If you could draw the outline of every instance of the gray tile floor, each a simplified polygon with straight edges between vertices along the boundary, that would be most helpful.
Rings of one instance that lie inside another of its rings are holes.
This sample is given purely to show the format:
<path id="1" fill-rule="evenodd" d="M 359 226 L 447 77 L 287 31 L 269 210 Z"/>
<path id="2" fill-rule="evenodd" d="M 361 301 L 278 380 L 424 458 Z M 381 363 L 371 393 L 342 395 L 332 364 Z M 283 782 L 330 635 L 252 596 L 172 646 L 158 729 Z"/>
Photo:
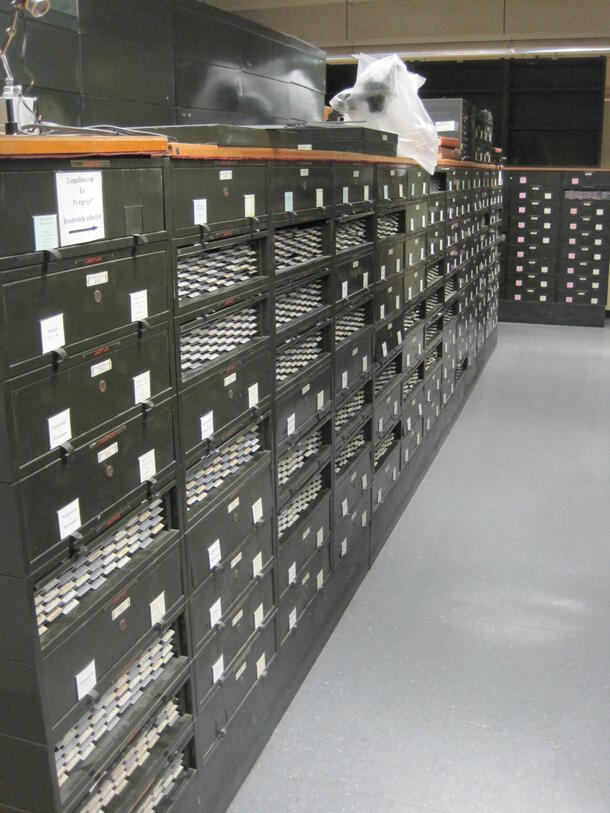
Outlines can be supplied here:
<path id="1" fill-rule="evenodd" d="M 603 330 L 501 324 L 498 348 L 440 453 L 230 809 L 230 813 L 488 813 L 608 813 L 610 809 L 610 326 Z"/>

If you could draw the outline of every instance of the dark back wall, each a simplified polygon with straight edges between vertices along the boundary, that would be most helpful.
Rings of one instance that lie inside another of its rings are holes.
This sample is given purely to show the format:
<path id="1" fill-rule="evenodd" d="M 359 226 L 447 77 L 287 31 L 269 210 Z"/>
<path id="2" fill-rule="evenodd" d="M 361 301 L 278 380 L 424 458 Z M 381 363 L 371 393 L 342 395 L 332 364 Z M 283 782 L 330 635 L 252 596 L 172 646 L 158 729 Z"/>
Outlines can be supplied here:
<path id="1" fill-rule="evenodd" d="M 52 0 L 53 9 L 39 21 L 26 16 L 8 56 L 16 78 L 27 87 L 31 74 L 36 82 L 31 94 L 38 95 L 44 119 L 70 124 L 156 125 L 215 122 L 280 123 L 322 119 L 326 73 L 324 52 L 306 43 L 193 0 Z M 10 0 L 0 0 L 0 29 L 8 26 Z M 20 56 L 26 33 L 25 62 Z"/>
<path id="2" fill-rule="evenodd" d="M 479 107 L 490 109 L 494 116 L 494 144 L 503 147 L 509 163 L 535 165 L 599 165 L 601 154 L 606 57 L 584 59 L 574 58 L 525 60 L 519 59 L 428 62 L 409 62 L 407 66 L 427 79 L 419 94 L 424 98 L 439 97 L 464 97 Z M 329 65 L 327 71 L 327 99 L 346 87 L 352 86 L 356 76 L 356 65 Z"/>

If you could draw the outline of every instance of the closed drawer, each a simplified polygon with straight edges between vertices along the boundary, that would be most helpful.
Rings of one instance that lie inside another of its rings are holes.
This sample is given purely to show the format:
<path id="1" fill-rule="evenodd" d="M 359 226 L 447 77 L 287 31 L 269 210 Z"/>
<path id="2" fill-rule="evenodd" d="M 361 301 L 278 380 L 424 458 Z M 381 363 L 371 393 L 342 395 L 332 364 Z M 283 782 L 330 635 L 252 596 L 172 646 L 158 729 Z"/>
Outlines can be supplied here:
<path id="1" fill-rule="evenodd" d="M 330 573 L 330 560 L 329 547 L 325 546 L 314 554 L 306 564 L 297 574 L 296 580 L 290 588 L 280 600 L 278 610 L 278 634 L 281 645 L 292 631 L 298 634 L 298 627 L 309 606 L 315 598 L 318 592 L 323 589 Z"/>
<path id="2" fill-rule="evenodd" d="M 281 539 L 278 546 L 278 586 L 280 598 L 293 585 L 302 569 L 316 551 L 328 544 L 330 540 L 331 506 L 331 494 L 326 490 L 320 496 L 305 516 L 296 523 Z"/>

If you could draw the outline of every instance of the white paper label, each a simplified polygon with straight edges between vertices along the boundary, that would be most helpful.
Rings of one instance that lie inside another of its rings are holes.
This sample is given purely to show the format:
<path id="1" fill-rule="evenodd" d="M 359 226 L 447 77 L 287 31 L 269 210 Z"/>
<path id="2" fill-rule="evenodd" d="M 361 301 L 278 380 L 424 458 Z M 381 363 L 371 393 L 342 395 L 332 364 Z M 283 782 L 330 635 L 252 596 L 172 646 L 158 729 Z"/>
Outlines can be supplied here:
<path id="1" fill-rule="evenodd" d="M 92 660 L 84 669 L 75 676 L 77 698 L 79 701 L 89 694 L 95 686 L 97 682 L 95 660 Z"/>
<path id="2" fill-rule="evenodd" d="M 317 410 L 319 411 L 323 409 L 324 407 L 324 390 L 317 392 Z"/>
<path id="3" fill-rule="evenodd" d="M 213 411 L 211 411 L 200 417 L 201 439 L 204 440 L 212 436 L 214 432 L 214 416 Z"/>
<path id="4" fill-rule="evenodd" d="M 264 604 L 261 602 L 255 610 L 254 613 L 254 626 L 256 630 L 261 627 L 263 623 L 265 614 L 264 608 Z"/>
<path id="5" fill-rule="evenodd" d="M 102 183 L 102 171 L 92 171 L 90 172 L 59 172 L 55 174 L 59 221 L 61 246 L 72 245 L 103 239 L 105 235 Z"/>
<path id="6" fill-rule="evenodd" d="M 112 362 L 111 358 L 106 360 L 95 364 L 90 367 L 90 374 L 92 378 L 96 377 L 112 369 Z"/>
<path id="7" fill-rule="evenodd" d="M 364 289 L 368 288 L 369 284 L 369 273 L 367 272 L 363 272 L 362 279 L 362 285 L 363 289 Z"/>
<path id="8" fill-rule="evenodd" d="M 322 588 L 324 584 L 324 572 L 325 571 L 321 570 L 317 573 L 316 579 L 317 583 L 317 588 L 318 590 L 322 589 Z"/>
<path id="9" fill-rule="evenodd" d="M 230 564 L 230 568 L 233 569 L 242 561 L 243 557 L 243 554 L 244 553 L 240 552 L 231 560 Z"/>
<path id="10" fill-rule="evenodd" d="M 260 496 L 252 505 L 252 515 L 254 524 L 258 524 L 263 517 L 263 502 Z"/>
<path id="11" fill-rule="evenodd" d="M 245 610 L 241 609 L 232 617 L 231 622 L 231 624 L 235 629 L 242 619 L 244 615 L 244 611 Z"/>
<path id="12" fill-rule="evenodd" d="M 304 144 L 299 144 L 297 145 L 297 149 L 303 151 L 311 151 L 312 149 L 312 145 L 303 143 Z"/>
<path id="13" fill-rule="evenodd" d="M 309 169 L 307 168 L 301 168 L 300 171 L 300 176 L 303 177 L 309 177 Z"/>
<path id="14" fill-rule="evenodd" d="M 295 606 L 290 612 L 289 615 L 289 630 L 291 630 L 296 627 L 297 621 L 297 611 Z"/>
<path id="15" fill-rule="evenodd" d="M 290 585 L 296 582 L 296 562 L 294 562 L 289 566 L 288 573 L 288 584 Z"/>
<path id="16" fill-rule="evenodd" d="M 294 210 L 293 192 L 284 192 L 284 212 L 293 212 Z"/>
<path id="17" fill-rule="evenodd" d="M 140 482 L 143 483 L 154 478 L 156 471 L 156 466 L 155 449 L 152 449 L 138 458 L 139 468 Z"/>
<path id="18" fill-rule="evenodd" d="M 244 216 L 248 218 L 249 217 L 256 217 L 256 198 L 255 194 L 249 194 L 244 196 Z"/>
<path id="19" fill-rule="evenodd" d="M 208 547 L 208 553 L 209 565 L 210 569 L 214 569 L 220 562 L 222 557 L 221 554 L 221 549 L 220 540 L 216 539 L 213 544 Z"/>
<path id="20" fill-rule="evenodd" d="M 349 203 L 349 188 L 348 186 L 344 186 L 343 188 L 342 186 L 342 202 L 345 204 Z"/>
<path id="21" fill-rule="evenodd" d="M 382 353 L 384 357 L 387 356 L 387 342 L 384 341 L 382 344 Z"/>
<path id="22" fill-rule="evenodd" d="M 227 513 L 230 514 L 238 508 L 240 504 L 240 500 L 239 496 L 238 496 L 229 503 L 227 507 Z"/>
<path id="23" fill-rule="evenodd" d="M 303 396 L 307 394 L 310 391 L 311 387 L 311 383 L 307 383 L 302 389 L 301 391 Z"/>
<path id="24" fill-rule="evenodd" d="M 437 132 L 447 132 L 456 130 L 456 121 L 438 121 L 435 126 Z"/>
<path id="25" fill-rule="evenodd" d="M 383 188 L 383 195 L 384 199 L 389 199 L 389 189 L 388 185 L 384 185 Z"/>
<path id="26" fill-rule="evenodd" d="M 79 500 L 78 498 L 73 501 L 59 510 L 57 512 L 58 523 L 60 540 L 65 539 L 79 529 L 81 525 L 80 508 Z"/>
<path id="27" fill-rule="evenodd" d="M 386 267 L 384 263 L 380 268 L 380 278 L 381 280 L 385 280 L 386 276 Z"/>
<path id="28" fill-rule="evenodd" d="M 363 190 L 363 197 L 364 201 L 369 201 L 369 196 L 370 194 L 369 189 L 369 185 L 364 185 Z"/>
<path id="29" fill-rule="evenodd" d="M 255 578 L 261 573 L 262 569 L 262 553 L 260 552 L 253 558 L 252 562 L 253 578 Z"/>
<path id="30" fill-rule="evenodd" d="M 287 417 L 287 435 L 291 435 L 295 432 L 296 424 L 296 418 L 295 413 L 293 413 Z"/>
<path id="31" fill-rule="evenodd" d="M 341 284 L 341 295 L 342 299 L 344 299 L 348 297 L 348 281 L 343 281 Z"/>
<path id="32" fill-rule="evenodd" d="M 362 357 L 362 372 L 367 372 L 368 366 L 368 354 Z"/>
<path id="33" fill-rule="evenodd" d="M 99 286 L 108 283 L 109 277 L 107 270 L 89 274 L 86 275 L 86 287 L 90 287 Z"/>
<path id="34" fill-rule="evenodd" d="M 220 170 L 219 173 L 219 180 L 232 180 L 233 175 L 232 174 L 232 170 Z"/>
<path id="35" fill-rule="evenodd" d="M 383 304 L 381 304 L 379 309 L 380 313 L 380 319 L 383 319 L 385 315 L 385 305 Z"/>
<path id="36" fill-rule="evenodd" d="M 126 612 L 129 608 L 131 604 L 130 597 L 127 597 L 116 607 L 112 610 L 111 617 L 112 621 L 114 621 Z"/>
<path id="37" fill-rule="evenodd" d="M 132 377 L 134 397 L 134 403 L 138 404 L 148 400 L 151 396 L 151 385 L 150 372 L 149 370 Z"/>
<path id="38" fill-rule="evenodd" d="M 348 501 L 346 497 L 342 502 L 342 516 L 344 517 L 348 515 L 349 512 Z"/>
<path id="39" fill-rule="evenodd" d="M 264 675 L 267 668 L 267 659 L 264 652 L 257 661 L 256 664 L 256 678 L 257 680 Z"/>
<path id="40" fill-rule="evenodd" d="M 69 408 L 53 416 L 48 418 L 49 447 L 51 450 L 60 446 L 72 437 L 70 412 Z"/>
<path id="41" fill-rule="evenodd" d="M 402 198 L 404 197 L 404 190 L 403 185 L 401 182 L 399 185 L 399 197 Z"/>
<path id="42" fill-rule="evenodd" d="M 40 324 L 42 351 L 43 354 L 51 352 L 64 346 L 65 342 L 63 312 L 54 316 L 41 320 Z"/>
<path id="43" fill-rule="evenodd" d="M 222 677 L 224 673 L 224 655 L 221 655 L 219 659 L 212 665 L 212 678 L 214 684 L 218 683 Z"/>
<path id="44" fill-rule="evenodd" d="M 194 225 L 207 225 L 207 199 L 193 199 L 193 221 Z"/>
<path id="45" fill-rule="evenodd" d="M 323 188 L 316 188 L 316 207 L 321 208 L 325 207 L 324 206 L 324 192 Z"/>
<path id="46" fill-rule="evenodd" d="M 57 214 L 51 214 L 49 215 L 33 216 L 34 240 L 35 251 L 40 251 L 54 249 L 59 246 Z"/>
<path id="47" fill-rule="evenodd" d="M 104 449 L 99 452 L 97 456 L 98 463 L 102 463 L 109 459 L 113 456 L 118 453 L 119 449 L 118 443 L 114 442 Z"/>
<path id="48" fill-rule="evenodd" d="M 212 629 L 217 625 L 220 620 L 222 616 L 222 607 L 221 598 L 218 598 L 216 602 L 209 608 L 210 626 Z"/>
<path id="49" fill-rule="evenodd" d="M 316 536 L 316 544 L 317 548 L 319 548 L 323 546 L 324 542 L 324 528 L 322 527 L 318 529 Z"/>
<path id="50" fill-rule="evenodd" d="M 162 621 L 166 613 L 166 604 L 165 591 L 162 591 L 149 605 L 151 624 L 151 626 L 154 626 Z"/>
<path id="51" fill-rule="evenodd" d="M 237 378 L 237 374 L 235 372 L 225 377 L 223 381 L 223 385 L 225 388 L 236 382 Z"/>
<path id="52" fill-rule="evenodd" d="M 343 389 L 347 388 L 348 384 L 348 371 L 343 371 L 342 374 L 341 379 L 341 383 L 342 389 Z"/>
<path id="53" fill-rule="evenodd" d="M 383 431 L 383 417 L 380 417 L 378 420 L 378 431 L 379 433 Z"/>
<path id="54" fill-rule="evenodd" d="M 248 402 L 249 408 L 253 408 L 257 406 L 259 402 L 259 387 L 258 382 L 248 387 Z"/>
<path id="55" fill-rule="evenodd" d="M 347 539 L 343 539 L 341 543 L 341 555 L 342 557 L 346 555 L 347 553 L 347 545 L 348 547 Z"/>
<path id="56" fill-rule="evenodd" d="M 130 293 L 130 304 L 131 322 L 141 321 L 148 318 L 148 306 L 147 289 Z"/>

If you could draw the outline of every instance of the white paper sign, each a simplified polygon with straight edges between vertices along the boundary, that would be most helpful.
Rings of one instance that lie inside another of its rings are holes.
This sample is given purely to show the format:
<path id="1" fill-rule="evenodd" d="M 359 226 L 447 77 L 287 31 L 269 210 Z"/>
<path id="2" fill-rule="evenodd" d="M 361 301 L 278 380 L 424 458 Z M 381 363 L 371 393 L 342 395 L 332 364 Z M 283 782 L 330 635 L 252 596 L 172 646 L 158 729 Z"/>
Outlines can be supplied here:
<path id="1" fill-rule="evenodd" d="M 257 406 L 259 402 L 259 387 L 258 382 L 248 387 L 248 402 L 249 408 L 253 408 Z"/>
<path id="2" fill-rule="evenodd" d="M 256 217 L 256 197 L 254 193 L 249 195 L 244 195 L 244 217 Z"/>
<path id="3" fill-rule="evenodd" d="M 322 588 L 324 584 L 324 572 L 325 571 L 321 570 L 317 573 L 316 582 L 317 580 L 317 588 L 318 590 L 322 589 Z"/>
<path id="4" fill-rule="evenodd" d="M 348 297 L 348 281 L 343 281 L 341 284 L 341 295 L 342 299 L 344 299 Z"/>
<path id="5" fill-rule="evenodd" d="M 364 201 L 369 201 L 369 185 L 364 185 L 363 190 L 363 197 Z"/>
<path id="6" fill-rule="evenodd" d="M 129 294 L 130 298 L 130 315 L 131 322 L 142 321 L 148 318 L 148 306 L 147 289 L 139 291 L 133 292 Z"/>
<path id="7" fill-rule="evenodd" d="M 293 192 L 284 192 L 284 212 L 293 212 L 294 210 Z"/>
<path id="8" fill-rule="evenodd" d="M 112 369 L 112 362 L 111 358 L 106 360 L 90 366 L 90 374 L 92 378 L 96 377 Z"/>
<path id="9" fill-rule="evenodd" d="M 344 498 L 342 502 L 342 516 L 344 517 L 348 515 L 349 511 L 347 498 Z"/>
<path id="10" fill-rule="evenodd" d="M 75 532 L 81 526 L 80 507 L 78 498 L 57 511 L 58 522 L 60 539 L 63 540 Z"/>
<path id="11" fill-rule="evenodd" d="M 291 630 L 295 628 L 297 623 L 297 611 L 295 606 L 291 611 L 289 615 L 289 630 Z"/>
<path id="12" fill-rule="evenodd" d="M 316 188 L 316 207 L 321 208 L 325 207 L 324 206 L 324 192 L 323 188 Z"/>
<path id="13" fill-rule="evenodd" d="M 155 449 L 153 449 L 138 458 L 139 468 L 140 482 L 143 483 L 154 478 L 156 471 L 156 466 Z"/>
<path id="14" fill-rule="evenodd" d="M 266 656 L 264 652 L 259 658 L 256 663 L 256 669 L 257 679 L 264 675 L 266 668 Z"/>
<path id="15" fill-rule="evenodd" d="M 35 251 L 40 251 L 54 249 L 59 246 L 57 215 L 55 214 L 45 215 L 33 216 L 34 240 Z"/>
<path id="16" fill-rule="evenodd" d="M 220 540 L 216 539 L 213 544 L 208 547 L 208 553 L 209 565 L 210 569 L 214 569 L 221 561 L 221 549 Z"/>
<path id="17" fill-rule="evenodd" d="M 203 225 L 207 224 L 207 199 L 193 199 L 193 221 L 194 225 Z"/>
<path id="18" fill-rule="evenodd" d="M 209 610 L 210 620 L 210 627 L 213 629 L 217 625 L 220 620 L 222 616 L 222 609 L 221 598 L 218 598 L 216 602 L 211 606 Z"/>
<path id="19" fill-rule="evenodd" d="M 324 391 L 322 390 L 317 393 L 317 410 L 319 411 L 323 409 L 324 407 Z"/>
<path id="20" fill-rule="evenodd" d="M 72 437 L 70 412 L 69 408 L 48 419 L 49 447 L 51 450 L 60 446 Z"/>
<path id="21" fill-rule="evenodd" d="M 75 677 L 77 698 L 79 701 L 89 694 L 92 689 L 94 688 L 97 682 L 95 660 L 93 660 L 80 672 Z"/>
<path id="22" fill-rule="evenodd" d="M 264 604 L 261 602 L 255 610 L 254 613 L 254 626 L 256 630 L 261 627 L 263 623 L 265 614 L 264 608 Z"/>
<path id="23" fill-rule="evenodd" d="M 364 272 L 363 275 L 362 279 L 363 283 L 363 287 L 364 289 L 368 288 L 369 283 L 368 280 L 369 276 L 368 272 Z"/>
<path id="24" fill-rule="evenodd" d="M 63 313 L 40 320 L 40 324 L 42 351 L 43 354 L 59 349 L 65 345 L 65 339 Z"/>
<path id="25" fill-rule="evenodd" d="M 348 384 L 348 371 L 344 371 L 342 372 L 341 381 L 342 389 L 343 389 L 347 388 Z"/>
<path id="26" fill-rule="evenodd" d="M 287 417 L 287 435 L 291 435 L 295 432 L 296 422 L 296 418 L 295 413 L 293 413 Z"/>
<path id="27" fill-rule="evenodd" d="M 262 569 L 262 553 L 260 552 L 253 558 L 252 562 L 253 578 L 255 578 L 261 573 Z"/>
<path id="28" fill-rule="evenodd" d="M 154 626 L 162 621 L 166 613 L 166 606 L 165 591 L 162 591 L 149 605 L 151 622 L 151 626 Z"/>
<path id="29" fill-rule="evenodd" d="M 288 570 L 288 584 L 290 585 L 296 582 L 296 562 L 293 562 L 290 566 Z"/>
<path id="30" fill-rule="evenodd" d="M 200 417 L 201 439 L 204 440 L 212 436 L 214 432 L 214 416 L 213 411 L 211 411 Z"/>
<path id="31" fill-rule="evenodd" d="M 105 235 L 104 215 L 101 171 L 86 171 L 84 172 L 59 172 L 55 174 L 59 221 L 61 246 L 73 245 L 103 239 Z"/>
<path id="32" fill-rule="evenodd" d="M 316 544 L 318 548 L 322 547 L 324 543 L 324 528 L 322 527 L 318 529 L 316 536 Z"/>
<path id="33" fill-rule="evenodd" d="M 114 442 L 104 449 L 99 452 L 97 456 L 98 463 L 102 463 L 118 453 L 119 449 L 118 443 Z"/>
<path id="34" fill-rule="evenodd" d="M 341 555 L 342 557 L 346 555 L 347 553 L 347 539 L 343 539 L 341 543 Z"/>
<path id="35" fill-rule="evenodd" d="M 134 395 L 134 403 L 138 404 L 148 400 L 151 396 L 151 386 L 150 371 L 148 370 L 132 378 Z"/>
<path id="36" fill-rule="evenodd" d="M 342 189 L 342 202 L 345 204 L 349 203 L 349 187 L 345 185 Z"/>
<path id="37" fill-rule="evenodd" d="M 222 677 L 224 673 L 224 657 L 222 654 L 219 659 L 212 665 L 212 673 L 213 683 L 216 684 Z"/>
<path id="38" fill-rule="evenodd" d="M 260 496 L 252 505 L 252 515 L 254 524 L 258 524 L 262 520 L 263 516 L 263 502 Z"/>
<path id="39" fill-rule="evenodd" d="M 102 285 L 108 283 L 109 277 L 107 270 L 89 274 L 86 275 L 86 287 L 93 287 Z"/>

